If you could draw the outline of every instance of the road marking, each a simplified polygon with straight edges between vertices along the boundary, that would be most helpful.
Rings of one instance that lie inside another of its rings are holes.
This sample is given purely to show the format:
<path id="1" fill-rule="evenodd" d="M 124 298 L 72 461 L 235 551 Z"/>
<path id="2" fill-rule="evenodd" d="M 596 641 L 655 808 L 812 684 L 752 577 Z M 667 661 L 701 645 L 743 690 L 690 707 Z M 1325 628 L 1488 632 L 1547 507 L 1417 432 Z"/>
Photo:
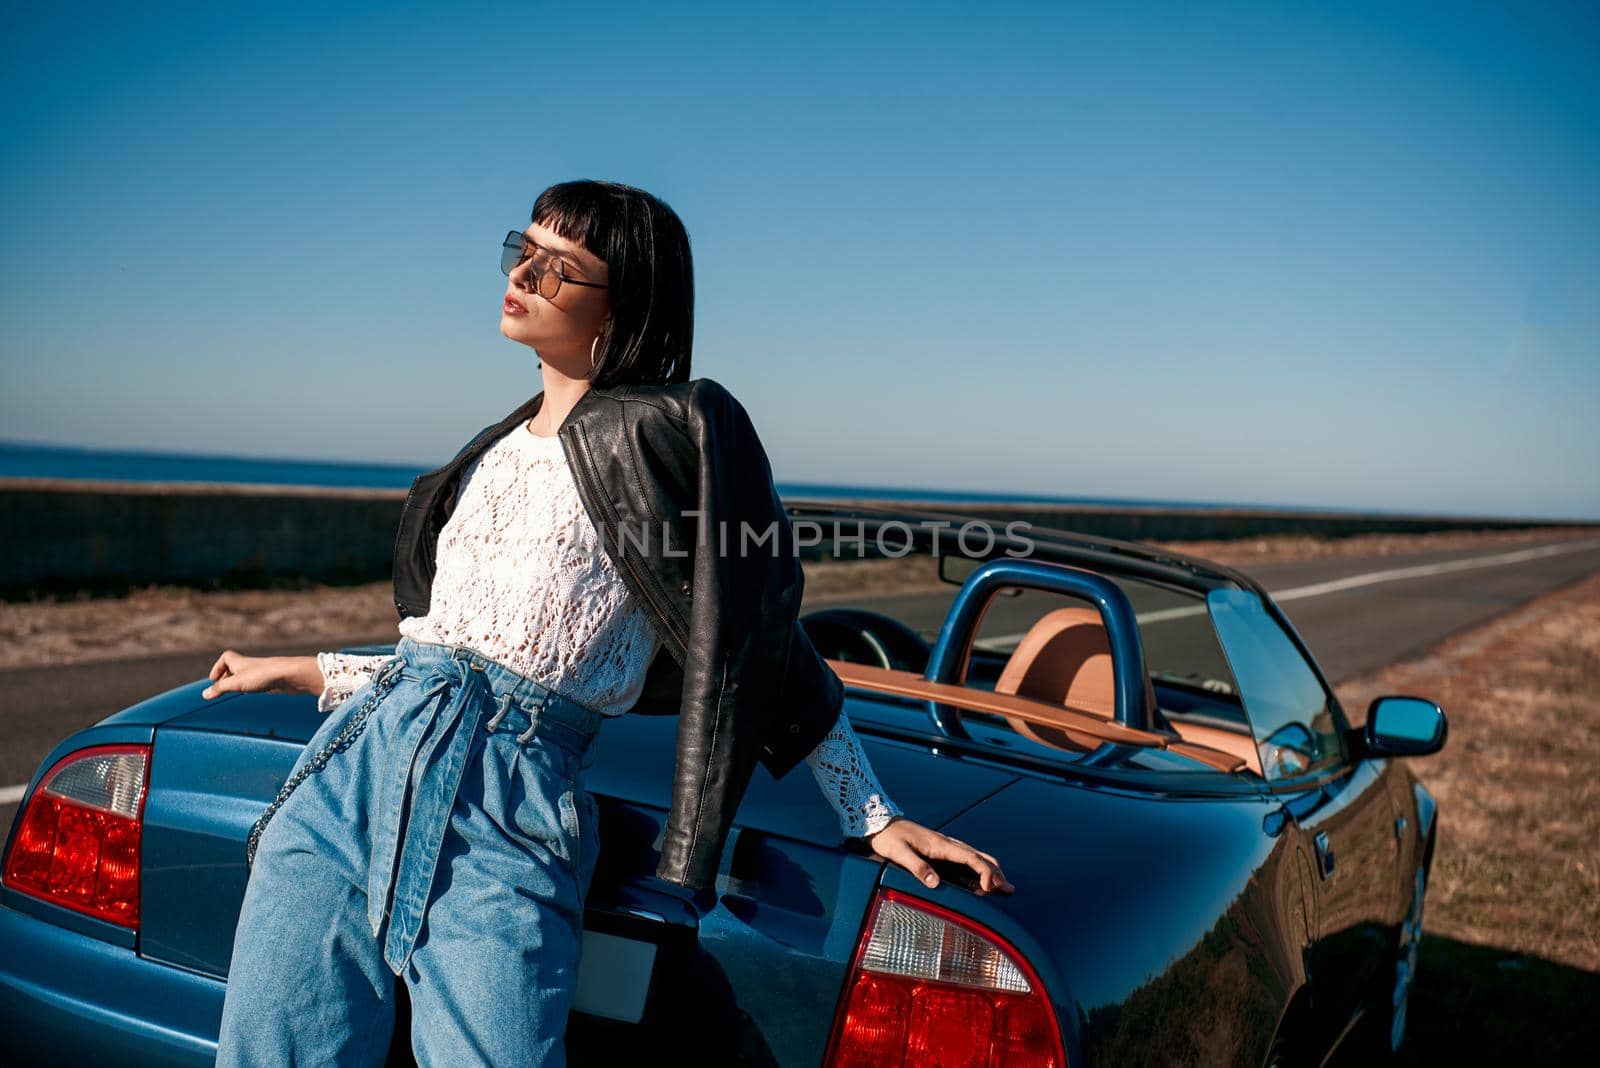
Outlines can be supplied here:
<path id="1" fill-rule="evenodd" d="M 1579 541 L 1445 562 L 1379 571 L 1280 591 L 1269 591 L 1274 601 L 1300 599 L 1367 585 L 1469 569 L 1513 563 L 1599 547 L 1600 539 L 1587 539 Z"/>
<path id="2" fill-rule="evenodd" d="M 27 784 L 15 785 L 17 786 L 0 787 L 0 804 L 15 804 L 21 801 L 27 790 Z"/>
<path id="3" fill-rule="evenodd" d="M 1577 541 L 1424 565 L 1418 565 L 1372 572 L 1288 589 L 1268 591 L 1274 602 L 1302 599 L 1375 584 L 1450 572 L 1512 563 L 1600 547 L 1600 538 Z M 1203 604 L 1136 613 L 1137 622 L 1150 623 L 1202 614 L 1207 611 Z M 976 643 L 985 648 L 998 647 L 1002 650 L 1021 641 L 1027 632 L 995 636 Z"/>

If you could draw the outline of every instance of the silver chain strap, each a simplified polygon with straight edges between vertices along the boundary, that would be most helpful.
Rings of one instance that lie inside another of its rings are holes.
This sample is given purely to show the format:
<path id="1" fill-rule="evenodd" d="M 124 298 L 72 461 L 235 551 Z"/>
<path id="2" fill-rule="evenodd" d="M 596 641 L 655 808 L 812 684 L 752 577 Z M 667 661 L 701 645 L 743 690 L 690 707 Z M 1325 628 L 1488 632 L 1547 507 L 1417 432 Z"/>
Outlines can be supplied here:
<path id="1" fill-rule="evenodd" d="M 310 760 L 285 782 L 276 797 L 254 824 L 247 841 L 246 852 L 247 870 L 253 867 L 253 860 L 261 834 L 272 817 L 302 781 L 325 764 L 332 754 L 344 748 L 357 737 L 365 725 L 370 712 L 388 691 L 404 663 L 398 657 L 384 665 L 374 677 L 367 697 L 357 711 L 337 734 Z"/>

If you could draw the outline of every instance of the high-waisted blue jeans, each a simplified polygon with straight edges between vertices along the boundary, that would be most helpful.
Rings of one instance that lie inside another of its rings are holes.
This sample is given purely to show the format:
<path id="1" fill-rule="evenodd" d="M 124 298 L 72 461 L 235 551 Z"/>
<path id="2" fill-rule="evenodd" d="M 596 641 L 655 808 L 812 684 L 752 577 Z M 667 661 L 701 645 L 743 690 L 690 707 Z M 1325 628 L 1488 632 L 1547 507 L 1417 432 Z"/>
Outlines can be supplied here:
<path id="1" fill-rule="evenodd" d="M 402 639 L 392 660 L 328 715 L 295 763 L 289 789 L 260 830 L 235 935 L 219 1037 L 218 1065 L 382 1065 L 394 1025 L 397 977 L 406 982 L 412 1008 L 412 1047 L 419 1065 L 565 1065 L 564 1035 L 577 981 L 585 900 L 599 854 L 597 811 L 584 782 L 604 716 L 468 648 Z"/>

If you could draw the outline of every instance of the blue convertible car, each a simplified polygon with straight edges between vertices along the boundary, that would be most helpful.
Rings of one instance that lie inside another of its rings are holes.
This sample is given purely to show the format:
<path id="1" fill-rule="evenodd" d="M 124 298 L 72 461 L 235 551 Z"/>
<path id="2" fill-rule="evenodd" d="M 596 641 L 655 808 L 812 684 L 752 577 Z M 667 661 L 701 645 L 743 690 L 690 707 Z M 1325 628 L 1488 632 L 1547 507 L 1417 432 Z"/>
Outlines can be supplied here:
<path id="1" fill-rule="evenodd" d="M 847 709 L 887 790 L 913 819 L 997 855 L 1016 892 L 977 895 L 968 868 L 942 864 L 935 889 L 845 838 L 809 779 L 755 775 L 731 833 L 709 909 L 663 891 L 654 874 L 671 794 L 675 716 L 635 714 L 608 722 L 586 784 L 599 801 L 602 848 L 587 906 L 579 988 L 566 1042 L 573 1064 L 608 1064 L 669 1055 L 702 1064 L 1015 1066 L 1316 1063 L 1338 1045 L 1388 1053 L 1402 1042 L 1436 828 L 1435 804 L 1402 759 L 1438 750 L 1446 737 L 1443 711 L 1420 697 L 1380 697 L 1355 730 L 1295 629 L 1257 582 L 1223 566 L 1131 543 L 1046 529 L 996 531 L 966 515 L 791 502 L 790 514 L 808 558 L 805 628 L 847 685 Z M 202 1065 L 212 1062 L 236 917 L 246 882 L 245 839 L 320 721 L 311 696 L 252 693 L 202 700 L 203 678 L 116 713 L 59 743 L 35 773 L 4 849 L 0 923 L 0 1063 Z M 408 1063 L 410 1018 L 403 1000 L 389 1059 Z"/>

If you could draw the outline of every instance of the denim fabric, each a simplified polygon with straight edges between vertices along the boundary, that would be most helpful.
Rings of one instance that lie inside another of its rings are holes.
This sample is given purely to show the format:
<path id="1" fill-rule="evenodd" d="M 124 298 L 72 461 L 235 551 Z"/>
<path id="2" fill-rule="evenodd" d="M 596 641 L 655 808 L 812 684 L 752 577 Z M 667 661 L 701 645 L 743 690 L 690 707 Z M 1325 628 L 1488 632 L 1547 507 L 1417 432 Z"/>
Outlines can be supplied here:
<path id="1" fill-rule="evenodd" d="M 395 658 L 328 715 L 297 760 L 288 781 L 311 765 L 261 830 L 237 926 L 219 1037 L 218 1065 L 382 1065 L 394 1023 L 396 978 L 405 980 L 412 1004 L 412 1047 L 419 1065 L 565 1065 L 564 1035 L 580 957 L 583 908 L 599 854 L 597 810 L 584 782 L 604 716 L 466 647 L 400 638 Z"/>

